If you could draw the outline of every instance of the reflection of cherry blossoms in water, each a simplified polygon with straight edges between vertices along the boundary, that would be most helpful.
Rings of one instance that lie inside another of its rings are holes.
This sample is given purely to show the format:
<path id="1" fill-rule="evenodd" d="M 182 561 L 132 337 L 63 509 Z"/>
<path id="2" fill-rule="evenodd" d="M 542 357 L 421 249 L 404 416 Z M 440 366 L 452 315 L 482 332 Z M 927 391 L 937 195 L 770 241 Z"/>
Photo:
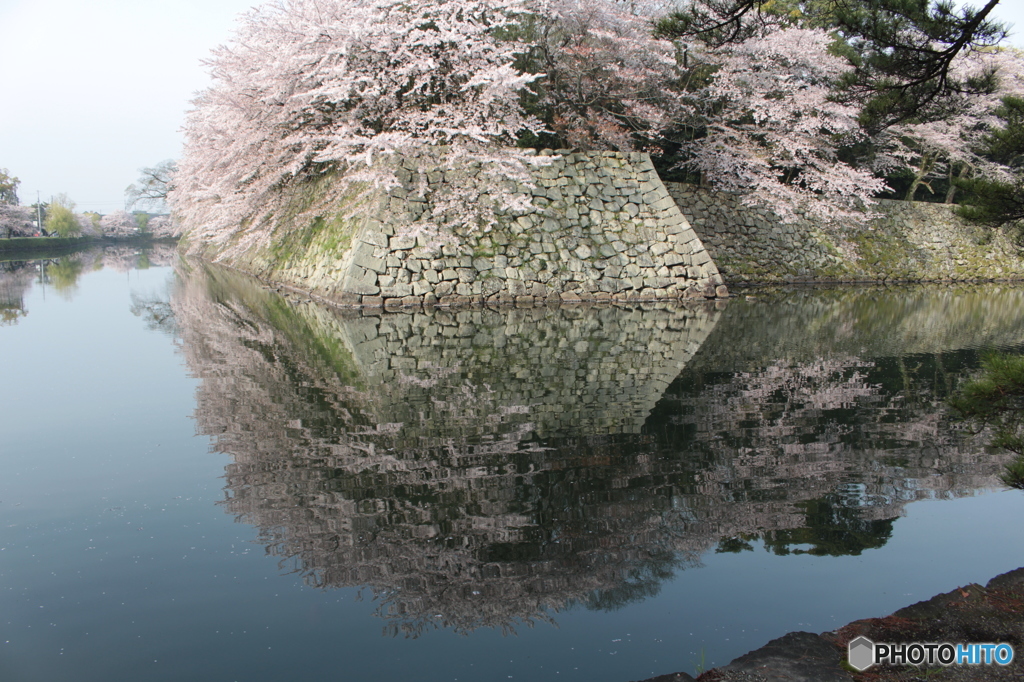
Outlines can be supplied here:
<path id="1" fill-rule="evenodd" d="M 931 376 L 909 367 L 899 386 L 890 359 L 866 360 L 846 352 L 785 360 L 751 350 L 742 321 L 723 331 L 735 307 L 721 313 L 711 308 L 458 310 L 363 315 L 290 302 L 223 269 L 191 264 L 172 302 L 187 362 L 199 380 L 197 426 L 234 460 L 227 468 L 225 509 L 257 527 L 266 550 L 319 587 L 370 586 L 392 633 L 416 634 L 436 625 L 462 630 L 532 621 L 576 603 L 608 609 L 651 595 L 665 578 L 712 548 L 737 552 L 758 537 L 775 552 L 854 553 L 884 544 L 904 503 L 929 486 L 939 494 L 961 495 L 993 484 L 999 461 L 964 447 L 936 413 L 942 392 Z M 701 363 L 709 352 L 746 369 L 718 373 Z"/>
<path id="2" fill-rule="evenodd" d="M 38 274 L 34 263 L 26 262 L 9 262 L 0 262 L 0 325 L 7 324 L 15 324 L 19 318 L 24 316 L 29 312 L 25 309 L 24 298 Z"/>

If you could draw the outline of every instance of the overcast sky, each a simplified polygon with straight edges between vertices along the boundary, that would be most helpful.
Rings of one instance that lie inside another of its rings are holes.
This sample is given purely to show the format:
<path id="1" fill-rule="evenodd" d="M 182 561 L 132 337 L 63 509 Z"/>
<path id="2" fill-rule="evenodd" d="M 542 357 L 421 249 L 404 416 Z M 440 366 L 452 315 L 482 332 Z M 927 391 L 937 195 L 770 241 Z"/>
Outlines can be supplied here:
<path id="1" fill-rule="evenodd" d="M 21 179 L 20 196 L 23 203 L 34 203 L 38 192 L 45 202 L 54 194 L 66 192 L 81 210 L 108 212 L 124 208 L 124 189 L 138 178 L 139 169 L 179 155 L 182 139 L 179 130 L 190 99 L 209 82 L 201 61 L 214 46 L 229 41 L 237 15 L 256 5 L 260 0 L 0 0 L 0 62 L 3 66 L 3 93 L 0 97 L 0 166 Z M 1024 0 L 1003 0 L 997 10 L 1001 18 L 1017 25 L 1024 34 Z M 1014 35 L 1010 43 L 1024 48 L 1024 35 Z"/>

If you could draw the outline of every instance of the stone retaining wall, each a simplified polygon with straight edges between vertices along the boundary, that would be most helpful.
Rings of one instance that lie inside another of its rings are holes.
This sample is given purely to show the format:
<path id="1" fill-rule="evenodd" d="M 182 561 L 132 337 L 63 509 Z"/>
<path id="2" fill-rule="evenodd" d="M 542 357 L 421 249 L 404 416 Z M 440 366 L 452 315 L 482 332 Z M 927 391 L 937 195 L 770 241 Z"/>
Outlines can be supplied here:
<path id="1" fill-rule="evenodd" d="M 867 227 L 842 231 L 827 230 L 807 219 L 786 225 L 766 208 L 743 206 L 738 196 L 678 183 L 665 183 L 729 284 L 796 281 L 959 281 L 1024 278 L 1024 262 L 1011 230 L 993 230 L 967 224 L 955 215 L 950 205 L 882 200 L 872 210 L 883 215 Z"/>
<path id="2" fill-rule="evenodd" d="M 393 169 L 400 186 L 354 194 L 316 211 L 298 210 L 299 217 L 281 212 L 263 245 L 234 253 L 229 246 L 193 245 L 192 252 L 341 305 L 372 307 L 400 307 L 491 302 L 509 303 L 658 300 L 725 296 L 723 281 L 713 261 L 660 180 L 647 154 L 609 152 L 569 153 L 534 159 L 530 169 L 533 182 L 516 182 L 495 162 L 445 166 L 435 152 L 403 159 Z M 441 199 L 462 196 L 466 201 L 498 206 L 497 193 L 531 206 L 516 212 L 494 211 L 498 220 L 494 224 L 447 221 L 455 239 L 440 240 L 418 227 L 446 211 Z M 295 194 L 319 191 L 308 187 L 290 190 Z"/>

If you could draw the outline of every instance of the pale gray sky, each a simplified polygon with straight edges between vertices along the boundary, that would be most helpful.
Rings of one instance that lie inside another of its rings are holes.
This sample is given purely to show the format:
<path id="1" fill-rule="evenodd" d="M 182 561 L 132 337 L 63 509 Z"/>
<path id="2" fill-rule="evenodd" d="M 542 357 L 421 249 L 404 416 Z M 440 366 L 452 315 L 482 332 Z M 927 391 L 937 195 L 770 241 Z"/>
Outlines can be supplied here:
<path id="1" fill-rule="evenodd" d="M 0 0 L 0 64 L 4 64 L 3 93 L 0 103 L 0 166 L 21 179 L 20 196 L 23 203 L 35 202 L 37 190 L 44 200 L 57 193 L 67 193 L 80 209 L 107 213 L 124 207 L 124 188 L 138 178 L 138 169 L 179 155 L 182 139 L 179 130 L 190 99 L 209 82 L 200 62 L 214 46 L 229 41 L 238 14 L 261 2 L 251 0 Z M 1024 0 L 1001 0 L 998 16 L 1020 28 L 1010 43 L 1024 48 Z"/>
<path id="2" fill-rule="evenodd" d="M 214 46 L 229 41 L 237 15 L 260 3 L 254 0 L 0 0 L 0 64 L 5 64 L 0 102 L 0 166 L 21 179 L 20 196 L 23 203 L 34 202 L 38 190 L 45 201 L 56 193 L 67 193 L 80 210 L 113 211 L 124 207 L 124 189 L 138 178 L 138 169 L 179 155 L 182 139 L 179 130 L 190 99 L 208 84 L 208 77 L 200 62 Z"/>

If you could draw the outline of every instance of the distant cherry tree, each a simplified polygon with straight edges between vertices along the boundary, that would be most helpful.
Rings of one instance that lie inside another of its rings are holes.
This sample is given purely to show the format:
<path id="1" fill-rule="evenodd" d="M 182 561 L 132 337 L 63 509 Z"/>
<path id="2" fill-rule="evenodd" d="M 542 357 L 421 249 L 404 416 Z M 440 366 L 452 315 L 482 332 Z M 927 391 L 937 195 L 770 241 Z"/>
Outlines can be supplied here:
<path id="1" fill-rule="evenodd" d="M 79 227 L 79 231 L 77 236 L 92 237 L 102 237 L 101 218 L 100 214 L 90 211 L 80 213 L 76 213 L 75 218 Z"/>
<path id="2" fill-rule="evenodd" d="M 148 224 L 148 230 L 152 237 L 159 239 L 160 238 L 175 237 L 180 236 L 181 232 L 179 227 L 169 215 L 158 215 L 152 217 Z"/>
<path id="3" fill-rule="evenodd" d="M 0 202 L 0 237 L 23 237 L 34 236 L 39 232 L 35 224 L 35 211 L 30 207 Z"/>
<path id="4" fill-rule="evenodd" d="M 139 231 L 134 216 L 124 211 L 117 211 L 103 216 L 100 225 L 104 235 L 113 236 L 124 236 L 133 235 Z"/>

